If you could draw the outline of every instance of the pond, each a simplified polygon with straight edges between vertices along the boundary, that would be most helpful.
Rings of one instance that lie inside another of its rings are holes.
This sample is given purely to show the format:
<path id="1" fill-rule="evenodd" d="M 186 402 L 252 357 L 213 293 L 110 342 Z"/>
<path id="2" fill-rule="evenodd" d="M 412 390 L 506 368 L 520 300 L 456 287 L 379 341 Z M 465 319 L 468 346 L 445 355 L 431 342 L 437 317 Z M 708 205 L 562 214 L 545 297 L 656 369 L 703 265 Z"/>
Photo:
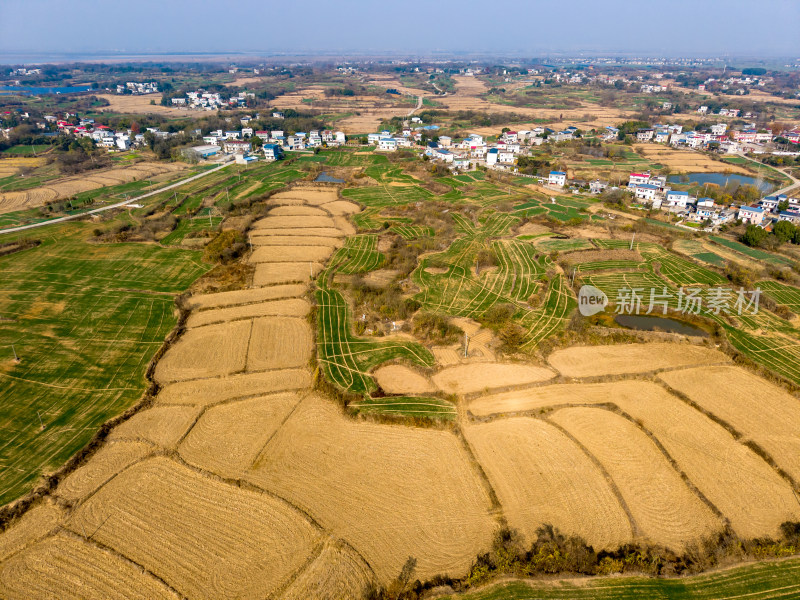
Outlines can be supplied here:
<path id="1" fill-rule="evenodd" d="M 343 183 L 346 181 L 331 176 L 326 172 L 321 172 L 314 181 L 316 182 L 337 183 Z"/>
<path id="2" fill-rule="evenodd" d="M 663 331 L 685 335 L 707 337 L 708 333 L 702 329 L 684 322 L 669 318 L 646 315 L 631 315 L 621 314 L 614 317 L 615 322 L 626 328 L 647 331 Z"/>
<path id="3" fill-rule="evenodd" d="M 73 93 L 90 91 L 92 89 L 90 85 L 86 85 L 84 86 L 52 87 L 18 86 L 0 86 L 0 93 L 20 92 L 26 94 L 40 94 L 63 93 Z"/>
<path id="4" fill-rule="evenodd" d="M 668 182 L 679 184 L 696 183 L 702 185 L 708 183 L 716 184 L 720 186 L 724 186 L 730 182 L 736 182 L 742 185 L 753 185 L 759 188 L 763 193 L 767 193 L 773 190 L 775 186 L 766 181 L 745 175 L 728 173 L 690 173 L 683 175 L 673 175 L 668 178 Z"/>

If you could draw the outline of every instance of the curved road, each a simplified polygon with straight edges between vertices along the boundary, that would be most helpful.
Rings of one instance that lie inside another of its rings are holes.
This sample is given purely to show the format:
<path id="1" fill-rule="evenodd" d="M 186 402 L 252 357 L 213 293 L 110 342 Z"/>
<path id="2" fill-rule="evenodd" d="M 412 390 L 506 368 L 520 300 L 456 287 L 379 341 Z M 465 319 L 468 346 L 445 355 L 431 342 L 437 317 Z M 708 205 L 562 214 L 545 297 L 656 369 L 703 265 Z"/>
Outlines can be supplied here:
<path id="1" fill-rule="evenodd" d="M 0 230 L 0 235 L 27 230 L 48 225 L 72 220 L 105 211 L 126 206 L 137 201 L 154 195 L 170 189 L 178 187 L 217 171 L 231 164 L 231 161 L 193 176 L 182 180 L 159 189 L 127 200 L 88 211 L 83 213 L 56 218 L 32 224 L 10 228 Z"/>

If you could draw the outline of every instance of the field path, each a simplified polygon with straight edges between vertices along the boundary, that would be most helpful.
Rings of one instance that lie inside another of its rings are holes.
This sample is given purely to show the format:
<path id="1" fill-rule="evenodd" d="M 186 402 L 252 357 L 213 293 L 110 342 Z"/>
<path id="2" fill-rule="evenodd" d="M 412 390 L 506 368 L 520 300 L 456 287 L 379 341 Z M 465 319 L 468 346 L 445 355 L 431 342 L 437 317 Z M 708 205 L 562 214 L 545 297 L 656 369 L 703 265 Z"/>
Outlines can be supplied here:
<path id="1" fill-rule="evenodd" d="M 0 230 L 0 235 L 31 229 L 81 218 L 90 215 L 126 206 L 137 201 L 186 184 L 206 176 L 220 170 L 233 163 L 229 162 L 169 185 L 136 197 L 120 202 L 98 208 L 78 214 L 51 219 L 37 223 Z"/>

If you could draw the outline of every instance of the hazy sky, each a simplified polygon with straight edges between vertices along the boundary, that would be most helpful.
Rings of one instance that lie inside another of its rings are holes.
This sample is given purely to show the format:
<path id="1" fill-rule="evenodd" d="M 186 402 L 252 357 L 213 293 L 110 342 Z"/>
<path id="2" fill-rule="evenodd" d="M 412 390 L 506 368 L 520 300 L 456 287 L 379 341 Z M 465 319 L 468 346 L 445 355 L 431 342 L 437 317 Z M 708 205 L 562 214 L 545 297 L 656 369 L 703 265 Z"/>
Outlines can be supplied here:
<path id="1" fill-rule="evenodd" d="M 197 0 L 0 0 L 0 62 L 10 62 L 10 54 L 37 52 L 264 52 L 310 53 L 319 52 L 393 52 L 427 54 L 435 52 L 469 52 L 534 55 L 575 51 L 668 54 L 800 55 L 800 0 L 454 0 L 407 0 L 388 2 L 384 0 L 242 0 L 233 2 Z"/>

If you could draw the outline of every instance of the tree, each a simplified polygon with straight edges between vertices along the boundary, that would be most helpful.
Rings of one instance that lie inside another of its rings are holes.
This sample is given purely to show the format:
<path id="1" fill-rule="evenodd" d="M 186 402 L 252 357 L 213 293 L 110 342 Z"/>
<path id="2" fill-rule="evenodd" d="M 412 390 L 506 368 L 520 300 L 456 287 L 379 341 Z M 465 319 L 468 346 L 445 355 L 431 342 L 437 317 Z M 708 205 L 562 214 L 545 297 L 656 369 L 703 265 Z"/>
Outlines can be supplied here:
<path id="1" fill-rule="evenodd" d="M 796 232 L 796 227 L 791 223 L 787 221 L 778 221 L 774 226 L 773 233 L 780 243 L 784 243 L 794 239 Z"/>
<path id="2" fill-rule="evenodd" d="M 762 245 L 769 235 L 765 230 L 755 225 L 748 225 L 744 233 L 739 240 L 746 245 L 752 247 L 757 247 Z"/>
<path id="3" fill-rule="evenodd" d="M 779 212 L 783 212 L 787 210 L 788 210 L 789 205 L 788 200 L 783 200 L 779 202 L 777 207 Z"/>

